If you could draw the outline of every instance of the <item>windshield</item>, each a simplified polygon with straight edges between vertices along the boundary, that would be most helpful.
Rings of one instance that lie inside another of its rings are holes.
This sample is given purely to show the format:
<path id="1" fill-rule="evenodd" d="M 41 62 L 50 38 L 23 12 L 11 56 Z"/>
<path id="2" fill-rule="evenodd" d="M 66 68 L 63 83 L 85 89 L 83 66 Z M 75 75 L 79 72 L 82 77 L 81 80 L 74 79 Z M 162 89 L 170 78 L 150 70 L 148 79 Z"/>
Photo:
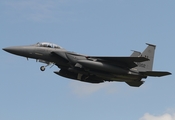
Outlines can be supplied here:
<path id="1" fill-rule="evenodd" d="M 37 46 L 42 47 L 55 48 L 60 49 L 63 48 L 55 44 L 46 42 L 40 42 L 42 43 L 38 42 L 37 45 Z"/>

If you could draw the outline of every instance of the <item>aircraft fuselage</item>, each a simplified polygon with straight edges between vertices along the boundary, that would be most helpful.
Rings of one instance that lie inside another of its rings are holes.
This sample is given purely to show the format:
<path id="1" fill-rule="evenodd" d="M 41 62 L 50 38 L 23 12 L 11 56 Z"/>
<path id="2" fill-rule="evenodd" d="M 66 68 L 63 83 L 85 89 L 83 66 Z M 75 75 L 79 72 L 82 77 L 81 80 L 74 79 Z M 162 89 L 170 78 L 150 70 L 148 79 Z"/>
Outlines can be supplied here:
<path id="1" fill-rule="evenodd" d="M 29 58 L 35 59 L 47 64 L 47 66 L 51 64 L 57 65 L 60 69 L 60 71 L 53 72 L 61 76 L 81 81 L 93 83 L 98 83 L 106 81 L 120 81 L 125 82 L 130 85 L 133 86 L 137 86 L 137 87 L 143 84 L 142 78 L 146 78 L 148 76 L 143 74 L 145 72 L 140 73 L 137 69 L 132 69 L 137 66 L 136 62 L 143 62 L 143 63 L 144 67 L 148 67 L 144 62 L 145 61 L 149 60 L 149 59 L 141 57 L 136 56 L 132 57 L 91 57 L 84 55 L 79 54 L 72 52 L 70 52 L 54 44 L 46 43 L 37 43 L 36 45 L 24 46 L 20 46 L 4 48 L 3 50 L 13 54 Z M 42 66 L 40 69 L 44 71 L 46 66 Z M 161 74 L 160 72 L 152 74 L 147 72 L 147 74 L 156 75 L 160 73 Z M 162 74 L 167 75 L 171 73 L 165 72 Z M 138 54 L 134 53 L 133 55 L 140 55 L 140 53 Z M 153 46 L 151 49 L 156 46 L 151 45 Z"/>

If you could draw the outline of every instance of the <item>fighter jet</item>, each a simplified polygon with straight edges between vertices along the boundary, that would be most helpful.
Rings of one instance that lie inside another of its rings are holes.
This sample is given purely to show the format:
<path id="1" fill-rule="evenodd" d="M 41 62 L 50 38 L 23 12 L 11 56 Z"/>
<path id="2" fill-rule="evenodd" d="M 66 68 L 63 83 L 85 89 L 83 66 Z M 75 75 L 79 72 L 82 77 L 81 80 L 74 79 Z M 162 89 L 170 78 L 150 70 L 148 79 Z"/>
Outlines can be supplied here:
<path id="1" fill-rule="evenodd" d="M 151 44 L 145 43 L 148 45 L 144 51 L 142 53 L 137 51 L 134 51 L 132 55 L 127 57 L 121 57 L 99 56 L 89 56 L 80 54 L 73 52 L 68 51 L 65 49 L 55 44 L 46 42 L 43 42 L 32 45 L 26 46 L 17 46 L 4 48 L 2 49 L 10 53 L 28 58 L 36 59 L 38 61 L 44 63 L 46 63 L 46 66 L 41 66 L 39 70 L 44 71 L 46 67 L 50 65 L 54 65 L 59 66 L 57 67 L 61 69 L 58 71 L 54 71 L 54 73 L 63 77 L 85 82 L 94 83 L 101 83 L 107 81 L 114 81 L 125 82 L 129 85 L 135 87 L 139 87 L 145 82 L 141 79 L 145 79 L 149 76 L 154 77 L 159 77 L 172 74 L 170 72 L 160 71 L 152 71 L 153 67 L 153 63 L 155 50 L 156 46 Z"/>

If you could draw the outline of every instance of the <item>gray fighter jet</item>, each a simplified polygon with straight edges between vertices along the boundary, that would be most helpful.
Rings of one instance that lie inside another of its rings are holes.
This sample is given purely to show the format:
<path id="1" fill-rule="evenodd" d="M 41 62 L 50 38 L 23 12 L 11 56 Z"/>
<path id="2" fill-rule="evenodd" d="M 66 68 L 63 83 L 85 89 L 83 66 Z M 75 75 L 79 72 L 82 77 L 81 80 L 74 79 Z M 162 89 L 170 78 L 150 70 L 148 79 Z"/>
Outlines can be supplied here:
<path id="1" fill-rule="evenodd" d="M 51 65 L 55 65 L 59 67 L 61 69 L 58 71 L 54 71 L 54 74 L 55 73 L 63 77 L 64 77 L 85 82 L 94 83 L 99 83 L 107 81 L 116 81 L 125 82 L 129 85 L 131 86 L 138 87 L 144 83 L 145 82 L 141 79 L 143 78 L 147 78 L 147 76 L 158 77 L 172 74 L 170 72 L 158 71 L 152 71 L 153 65 L 154 55 L 156 46 L 151 44 L 147 43 L 147 47 L 142 53 L 135 51 L 133 53 L 130 57 L 116 57 L 94 56 L 88 56 L 68 51 L 58 45 L 46 42 L 41 42 L 43 43 L 38 43 L 33 45 L 27 46 L 21 46 L 9 47 L 2 49 L 10 53 L 28 58 L 29 58 L 35 59 L 40 62 L 46 63 L 46 66 L 41 66 L 39 70 L 44 71 L 47 66 Z"/>

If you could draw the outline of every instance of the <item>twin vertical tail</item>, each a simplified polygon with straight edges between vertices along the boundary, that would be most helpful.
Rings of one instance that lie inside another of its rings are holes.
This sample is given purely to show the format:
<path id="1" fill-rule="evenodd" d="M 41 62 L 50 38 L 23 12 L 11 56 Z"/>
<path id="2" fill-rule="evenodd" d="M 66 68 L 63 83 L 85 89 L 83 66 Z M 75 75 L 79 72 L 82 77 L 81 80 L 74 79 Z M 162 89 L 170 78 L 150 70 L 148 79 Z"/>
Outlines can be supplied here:
<path id="1" fill-rule="evenodd" d="M 145 43 L 148 45 L 146 49 L 141 53 L 140 54 L 139 56 L 138 53 L 139 55 L 139 52 L 134 51 L 132 55 L 130 56 L 134 56 L 136 57 L 135 55 L 138 55 L 138 56 L 139 57 L 145 57 L 149 59 L 149 61 L 148 61 L 137 63 L 138 66 L 134 68 L 138 70 L 136 71 L 139 71 L 139 73 L 145 76 L 159 77 L 167 75 L 168 75 L 172 74 L 170 72 L 158 71 L 152 71 L 153 67 L 154 58 L 155 50 L 156 46 L 151 44 Z"/>
<path id="2" fill-rule="evenodd" d="M 138 56 L 140 57 L 144 57 L 149 59 L 149 61 L 142 62 L 140 63 L 136 63 L 139 65 L 135 68 L 139 71 L 152 71 L 153 67 L 154 58 L 155 50 L 156 46 L 151 44 L 145 43 L 148 45 L 146 49 Z"/>
<path id="3" fill-rule="evenodd" d="M 143 78 L 148 76 L 155 77 L 159 77 L 168 75 L 172 75 L 171 74 L 170 72 L 162 71 L 152 71 L 153 67 L 154 58 L 155 50 L 156 46 L 151 44 L 145 43 L 148 45 L 146 49 L 141 53 L 137 51 L 134 51 L 131 56 L 132 57 L 144 57 L 149 59 L 149 61 L 141 62 L 140 63 L 136 63 L 137 65 L 138 66 L 132 69 L 136 69 Z M 129 85 L 134 87 L 138 87 L 142 85 L 145 82 L 141 80 L 142 81 L 129 82 L 125 82 Z"/>

